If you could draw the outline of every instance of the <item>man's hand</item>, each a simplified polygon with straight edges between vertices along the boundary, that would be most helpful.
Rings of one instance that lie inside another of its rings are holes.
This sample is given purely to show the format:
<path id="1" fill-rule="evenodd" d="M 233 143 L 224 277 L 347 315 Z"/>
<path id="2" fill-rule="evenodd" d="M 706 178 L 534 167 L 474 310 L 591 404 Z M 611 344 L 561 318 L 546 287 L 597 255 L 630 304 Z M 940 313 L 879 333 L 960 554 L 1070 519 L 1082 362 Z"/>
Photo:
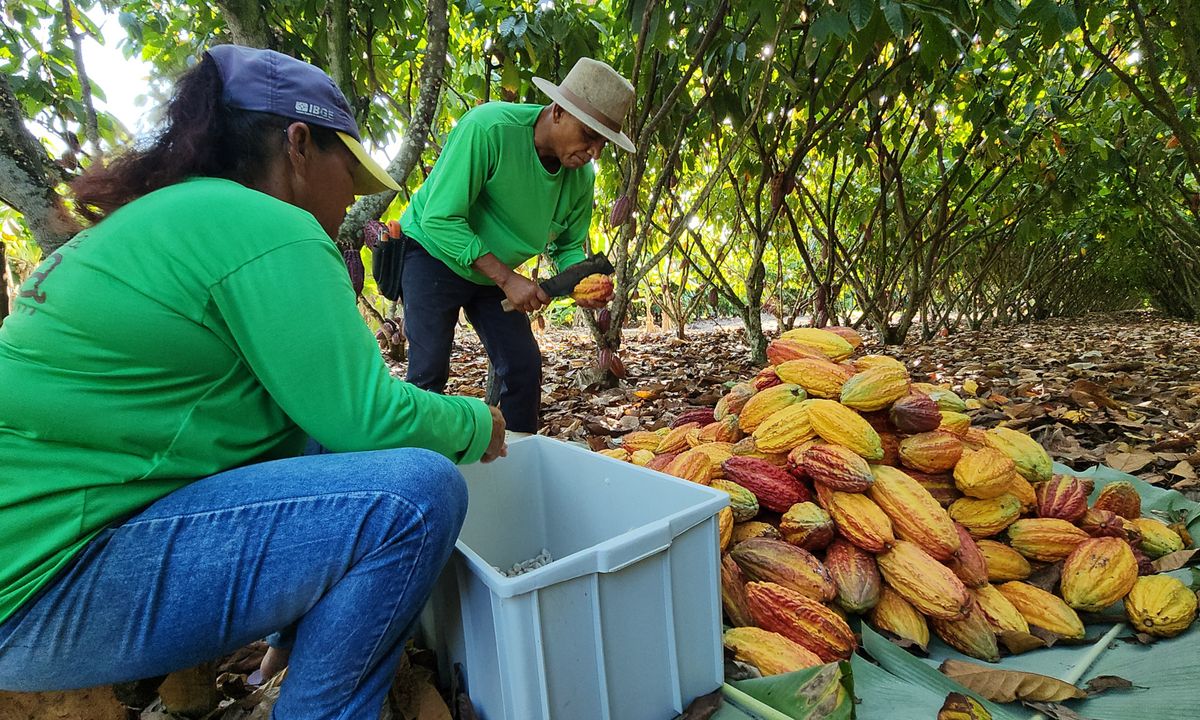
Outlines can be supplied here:
<path id="1" fill-rule="evenodd" d="M 515 310 L 526 312 L 534 312 L 549 304 L 551 299 L 537 283 L 516 273 L 512 273 L 499 285 Z"/>
<path id="2" fill-rule="evenodd" d="M 490 442 L 481 459 L 482 463 L 489 463 L 496 459 L 507 455 L 507 448 L 505 440 L 506 434 L 506 425 L 503 416 L 498 408 L 494 406 L 489 406 L 492 418 L 492 430 Z"/>

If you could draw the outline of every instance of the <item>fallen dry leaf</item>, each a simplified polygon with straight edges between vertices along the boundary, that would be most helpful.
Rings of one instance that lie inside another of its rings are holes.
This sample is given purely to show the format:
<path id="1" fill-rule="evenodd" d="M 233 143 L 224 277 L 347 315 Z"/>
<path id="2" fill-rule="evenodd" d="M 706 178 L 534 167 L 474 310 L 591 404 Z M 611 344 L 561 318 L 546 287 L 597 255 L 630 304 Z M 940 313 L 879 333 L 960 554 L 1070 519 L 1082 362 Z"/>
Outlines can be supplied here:
<path id="1" fill-rule="evenodd" d="M 1132 682 L 1122 677 L 1111 675 L 1101 675 L 1087 681 L 1085 685 L 1086 690 L 1089 697 L 1098 695 L 1109 690 L 1119 690 L 1132 689 L 1140 686 L 1134 686 Z"/>
<path id="2" fill-rule="evenodd" d="M 961 693 L 950 693 L 938 713 L 937 720 L 992 720 L 992 715 L 976 699 Z"/>
<path id="3" fill-rule="evenodd" d="M 1011 702 L 1018 700 L 1053 702 L 1086 697 L 1086 693 L 1073 685 L 1049 676 L 1026 672 L 996 669 L 964 661 L 949 659 L 942 663 L 939 669 L 942 673 L 971 690 L 994 702 Z"/>

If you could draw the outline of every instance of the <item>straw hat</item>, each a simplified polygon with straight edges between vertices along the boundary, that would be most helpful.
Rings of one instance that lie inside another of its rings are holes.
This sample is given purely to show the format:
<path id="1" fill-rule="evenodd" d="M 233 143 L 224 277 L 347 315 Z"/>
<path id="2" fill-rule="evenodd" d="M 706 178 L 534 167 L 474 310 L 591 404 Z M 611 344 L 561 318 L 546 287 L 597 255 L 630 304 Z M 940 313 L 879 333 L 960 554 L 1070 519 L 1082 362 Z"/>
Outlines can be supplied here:
<path id="1" fill-rule="evenodd" d="M 557 85 L 541 77 L 533 77 L 532 82 L 545 94 L 579 120 L 617 146 L 629 152 L 635 152 L 635 146 L 628 136 L 622 132 L 622 124 L 633 103 L 634 97 L 634 87 L 610 66 L 594 59 L 584 57 L 579 59 L 561 83 Z"/>

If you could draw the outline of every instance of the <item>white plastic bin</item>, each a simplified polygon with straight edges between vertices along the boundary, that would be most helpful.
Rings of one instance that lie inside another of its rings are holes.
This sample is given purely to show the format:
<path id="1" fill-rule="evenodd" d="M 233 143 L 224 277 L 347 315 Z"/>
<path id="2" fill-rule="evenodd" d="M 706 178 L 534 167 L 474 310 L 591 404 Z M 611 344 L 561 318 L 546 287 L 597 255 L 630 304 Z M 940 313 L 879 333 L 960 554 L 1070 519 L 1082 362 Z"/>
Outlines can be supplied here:
<path id="1" fill-rule="evenodd" d="M 723 681 L 717 513 L 730 501 L 725 493 L 593 453 L 580 447 L 534 435 L 509 444 L 509 456 L 490 464 L 462 467 L 470 492 L 469 511 L 455 551 L 421 617 L 421 629 L 427 642 L 437 651 L 444 681 L 455 664 L 463 664 L 466 688 L 482 720 L 670 720 L 695 697 L 715 690 Z M 545 547 L 555 561 L 512 579 L 497 571 L 538 555 Z"/>

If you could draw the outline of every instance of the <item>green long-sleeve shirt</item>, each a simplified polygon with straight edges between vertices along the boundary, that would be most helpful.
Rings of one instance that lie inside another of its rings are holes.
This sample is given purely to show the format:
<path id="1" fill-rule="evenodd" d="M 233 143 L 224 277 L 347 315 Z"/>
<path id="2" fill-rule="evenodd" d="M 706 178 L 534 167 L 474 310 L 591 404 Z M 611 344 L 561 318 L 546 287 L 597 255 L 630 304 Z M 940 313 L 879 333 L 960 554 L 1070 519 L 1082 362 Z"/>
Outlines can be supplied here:
<path id="1" fill-rule="evenodd" d="M 583 260 L 593 206 L 594 170 L 590 163 L 573 170 L 547 171 L 537 156 L 532 130 L 543 105 L 494 102 L 481 105 L 464 114 L 450 135 L 430 175 L 414 195 L 401 220 L 402 230 L 459 275 L 478 284 L 489 285 L 493 282 L 471 265 L 488 252 L 512 269 L 534 256 L 546 252 L 560 269 Z"/>
<path id="2" fill-rule="evenodd" d="M 194 480 L 249 463 L 300 454 L 307 434 L 334 452 L 410 446 L 431 449 L 459 462 L 478 461 L 489 442 L 492 424 L 489 410 L 481 401 L 428 393 L 391 376 L 358 310 L 342 256 L 310 213 L 234 182 L 198 178 L 154 192 L 125 206 L 48 257 L 21 287 L 13 312 L 0 327 L 0 621 L 8 617 L 100 530 Z"/>

